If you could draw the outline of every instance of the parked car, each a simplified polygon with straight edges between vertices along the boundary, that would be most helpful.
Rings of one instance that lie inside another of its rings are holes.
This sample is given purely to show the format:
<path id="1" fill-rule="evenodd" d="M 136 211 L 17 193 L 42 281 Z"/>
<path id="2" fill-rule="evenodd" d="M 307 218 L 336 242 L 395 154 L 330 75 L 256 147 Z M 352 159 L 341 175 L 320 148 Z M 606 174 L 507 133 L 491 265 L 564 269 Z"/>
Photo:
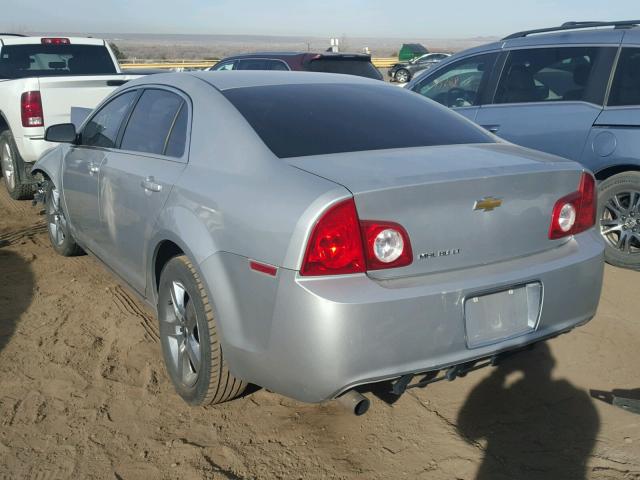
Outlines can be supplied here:
<path id="1" fill-rule="evenodd" d="M 598 224 L 606 245 L 606 258 L 609 263 L 624 267 L 640 268 L 640 36 L 639 21 L 571 23 L 558 27 L 521 32 L 508 36 L 502 41 L 459 53 L 414 79 L 406 88 L 446 105 L 505 139 L 521 145 L 565 157 L 579 162 L 594 172 L 598 181 L 599 201 Z"/>
<path id="2" fill-rule="evenodd" d="M 32 37 L 2 33 L 0 37 L 0 165 L 6 188 L 13 199 L 31 198 L 35 190 L 35 182 L 29 173 L 33 165 L 42 153 L 53 146 L 44 140 L 45 127 L 70 120 L 70 106 L 93 108 L 109 93 L 136 75 L 123 75 L 108 43 L 101 39 L 73 37 Z"/>
<path id="3" fill-rule="evenodd" d="M 362 54 L 332 53 L 288 53 L 269 52 L 238 55 L 223 59 L 208 70 L 215 71 L 242 70 L 262 70 L 303 71 L 346 74 L 359 76 L 373 79 L 382 80 L 382 76 L 376 67 L 372 64 L 370 55 Z"/>
<path id="4" fill-rule="evenodd" d="M 404 43 L 398 53 L 398 58 L 399 62 L 407 62 L 414 59 L 429 53 L 429 50 L 420 43 Z"/>
<path id="5" fill-rule="evenodd" d="M 180 396 L 193 405 L 220 402 L 238 396 L 249 382 L 303 401 L 317 402 L 337 397 L 350 400 L 357 414 L 367 408 L 354 386 L 395 378 L 394 390 L 401 394 L 415 374 L 447 369 L 448 379 L 467 373 L 480 359 L 496 359 L 502 354 L 567 331 L 590 320 L 597 309 L 603 271 L 603 244 L 594 226 L 595 210 L 594 178 L 577 163 L 503 142 L 446 108 L 382 82 L 345 75 L 275 72 L 201 72 L 152 76 L 132 81 L 109 96 L 77 132 L 72 123 L 48 127 L 46 139 L 65 143 L 45 154 L 36 164 L 33 172 L 42 177 L 50 239 L 55 250 L 65 256 L 87 251 L 96 255 L 156 310 L 166 369 Z"/>
<path id="6" fill-rule="evenodd" d="M 451 56 L 449 53 L 430 53 L 406 62 L 394 64 L 388 71 L 388 74 L 392 81 L 396 81 L 399 83 L 405 83 L 410 81 L 413 76 L 419 72 L 433 67 L 433 66 Z"/>

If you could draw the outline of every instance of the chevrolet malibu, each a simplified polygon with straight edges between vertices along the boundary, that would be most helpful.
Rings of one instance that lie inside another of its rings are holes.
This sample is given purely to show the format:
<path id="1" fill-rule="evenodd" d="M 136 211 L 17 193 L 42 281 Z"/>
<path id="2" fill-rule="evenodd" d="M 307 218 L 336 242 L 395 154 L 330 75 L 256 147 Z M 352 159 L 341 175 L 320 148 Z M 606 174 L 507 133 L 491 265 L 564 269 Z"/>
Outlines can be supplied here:
<path id="1" fill-rule="evenodd" d="M 508 144 L 434 102 L 377 81 L 342 75 L 290 72 L 203 72 L 157 75 L 131 81 L 109 96 L 77 130 L 71 123 L 48 127 L 46 139 L 61 143 L 38 161 L 33 170 L 40 179 L 52 246 L 61 255 L 94 254 L 157 312 L 164 363 L 179 396 L 194 406 L 221 402 L 239 396 L 250 382 L 308 403 L 341 397 L 354 403 L 357 414 L 367 408 L 354 388 L 384 380 L 391 381 L 395 393 L 445 377 L 452 379 L 510 352 L 570 330 L 592 319 L 597 308 L 603 273 L 603 243 L 595 229 L 594 178 L 575 162 Z"/>

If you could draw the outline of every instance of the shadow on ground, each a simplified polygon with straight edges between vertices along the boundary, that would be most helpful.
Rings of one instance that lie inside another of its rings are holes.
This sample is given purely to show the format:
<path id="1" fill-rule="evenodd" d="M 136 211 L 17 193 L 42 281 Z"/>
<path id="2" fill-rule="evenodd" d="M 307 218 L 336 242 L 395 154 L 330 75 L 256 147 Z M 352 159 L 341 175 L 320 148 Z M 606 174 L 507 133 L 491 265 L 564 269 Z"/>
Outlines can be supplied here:
<path id="1" fill-rule="evenodd" d="M 552 373 L 555 363 L 547 344 L 542 343 L 532 350 L 510 358 L 493 370 L 492 374 L 474 388 L 459 413 L 457 424 L 460 434 L 469 442 L 483 448 L 485 455 L 477 474 L 476 480 L 499 479 L 586 479 L 586 463 L 594 447 L 600 424 L 598 414 L 587 392 L 578 389 L 565 380 L 552 379 Z"/>
<path id="2" fill-rule="evenodd" d="M 0 247 L 0 353 L 5 348 L 15 331 L 18 320 L 31 303 L 34 289 L 34 277 L 30 265 L 22 257 L 11 251 Z"/>

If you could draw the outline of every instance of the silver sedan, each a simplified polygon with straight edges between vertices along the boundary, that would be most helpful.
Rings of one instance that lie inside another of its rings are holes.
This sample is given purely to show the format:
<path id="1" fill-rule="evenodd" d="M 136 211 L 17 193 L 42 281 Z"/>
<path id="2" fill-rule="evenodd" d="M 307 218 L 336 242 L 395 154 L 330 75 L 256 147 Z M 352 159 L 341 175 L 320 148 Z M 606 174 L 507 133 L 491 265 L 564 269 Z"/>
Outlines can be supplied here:
<path id="1" fill-rule="evenodd" d="M 353 388 L 382 380 L 392 380 L 394 392 L 443 377 L 455 378 L 508 352 L 568 331 L 592 319 L 598 303 L 603 274 L 603 243 L 593 228 L 595 215 L 594 178 L 575 163 L 500 141 L 457 114 L 406 90 L 351 76 L 290 72 L 203 72 L 149 76 L 128 83 L 109 96 L 78 129 L 68 124 L 49 127 L 46 138 L 61 144 L 47 153 L 33 168 L 40 177 L 53 248 L 63 256 L 89 252 L 98 257 L 157 312 L 164 360 L 170 377 L 183 400 L 196 405 L 221 402 L 240 395 L 249 382 L 309 403 L 344 396 L 363 406 Z"/>

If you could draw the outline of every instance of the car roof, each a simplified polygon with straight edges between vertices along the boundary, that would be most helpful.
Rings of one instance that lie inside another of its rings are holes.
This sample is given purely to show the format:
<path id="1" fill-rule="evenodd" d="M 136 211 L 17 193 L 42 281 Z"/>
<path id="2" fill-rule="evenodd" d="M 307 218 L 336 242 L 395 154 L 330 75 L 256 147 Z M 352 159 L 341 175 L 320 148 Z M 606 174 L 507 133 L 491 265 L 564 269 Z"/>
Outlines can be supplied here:
<path id="1" fill-rule="evenodd" d="M 343 57 L 365 59 L 370 59 L 370 55 L 366 54 L 358 53 L 334 52 L 257 52 L 253 53 L 248 53 L 235 55 L 223 58 L 218 63 L 231 60 L 251 58 L 276 58 L 274 59 L 289 57 L 319 56 L 328 58 L 335 57 Z"/>
<path id="2" fill-rule="evenodd" d="M 259 71 L 237 71 L 231 72 L 207 71 L 189 72 L 189 74 L 198 78 L 210 84 L 217 89 L 222 91 L 230 89 L 252 87 L 279 85 L 302 84 L 363 84 L 380 85 L 381 81 L 352 75 L 310 72 L 286 71 Z"/>
<path id="3" fill-rule="evenodd" d="M 103 39 L 88 37 L 71 37 L 64 35 L 29 36 L 23 36 L 15 34 L 0 34 L 0 41 L 5 45 L 41 44 L 43 38 L 68 38 L 71 45 L 104 45 L 105 43 Z"/>

